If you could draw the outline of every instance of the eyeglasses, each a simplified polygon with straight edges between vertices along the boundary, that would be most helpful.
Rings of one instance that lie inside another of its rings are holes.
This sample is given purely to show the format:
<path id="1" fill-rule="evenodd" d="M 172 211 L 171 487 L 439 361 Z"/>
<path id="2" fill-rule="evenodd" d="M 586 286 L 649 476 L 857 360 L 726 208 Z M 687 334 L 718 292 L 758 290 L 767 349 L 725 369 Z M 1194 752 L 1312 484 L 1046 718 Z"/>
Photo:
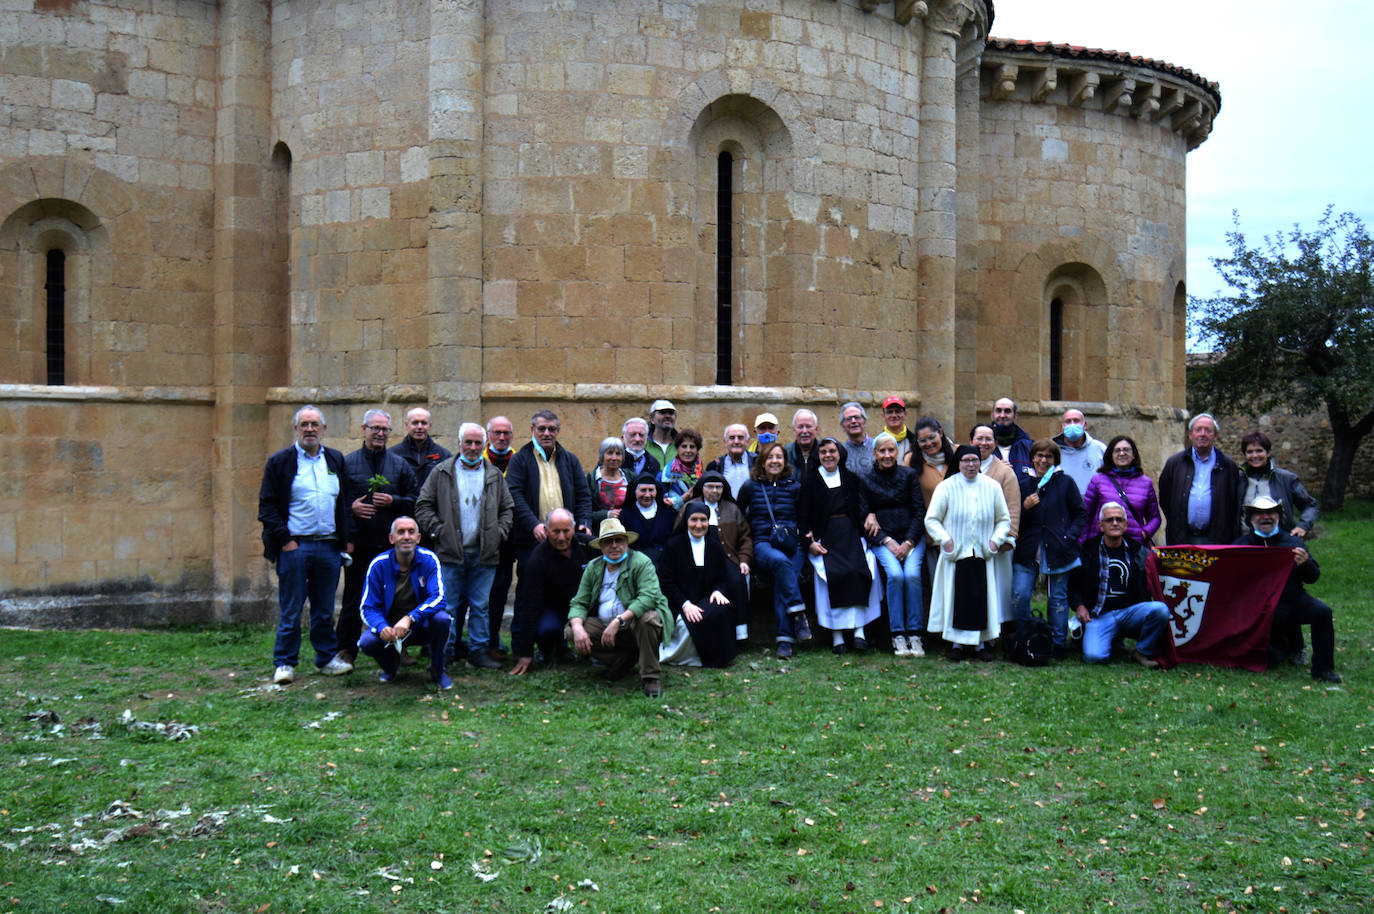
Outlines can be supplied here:
<path id="1" fill-rule="evenodd" d="M 367 425 L 363 427 L 367 431 L 378 434 L 389 435 L 391 431 L 390 427 L 374 425 Z"/>
<path id="2" fill-rule="evenodd" d="M 936 437 L 928 437 L 926 438 L 917 438 L 917 444 L 923 447 L 938 443 L 940 438 Z"/>
<path id="3" fill-rule="evenodd" d="M 560 430 L 560 426 L 556 425 L 540 425 L 535 427 L 535 431 L 542 433 L 556 433 Z"/>
<path id="4" fill-rule="evenodd" d="M 1125 524 L 1127 519 L 1119 517 L 1110 517 L 1101 519 L 1100 524 L 1114 524 L 1118 523 Z"/>

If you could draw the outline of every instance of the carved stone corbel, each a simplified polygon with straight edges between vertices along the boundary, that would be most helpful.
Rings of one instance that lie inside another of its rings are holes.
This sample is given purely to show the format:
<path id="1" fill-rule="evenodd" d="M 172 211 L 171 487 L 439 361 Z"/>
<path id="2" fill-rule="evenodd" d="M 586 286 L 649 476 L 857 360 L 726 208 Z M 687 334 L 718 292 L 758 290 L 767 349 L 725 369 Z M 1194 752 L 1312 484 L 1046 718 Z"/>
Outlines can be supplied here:
<path id="1" fill-rule="evenodd" d="M 1099 74 L 1092 72 L 1082 72 L 1071 77 L 1069 85 L 1069 103 L 1077 107 L 1082 107 L 1095 96 L 1100 80 Z"/>
<path id="2" fill-rule="evenodd" d="M 993 99 L 1002 100 L 1011 96 L 1014 92 L 1019 70 L 1015 64 L 1002 64 L 998 69 L 994 79 L 994 83 L 991 94 Z"/>
<path id="3" fill-rule="evenodd" d="M 1032 100 L 1038 103 L 1043 102 L 1057 87 L 1057 67 L 1049 66 L 1035 75 L 1032 87 Z"/>
<path id="4" fill-rule="evenodd" d="M 1119 109 L 1128 110 L 1133 103 L 1133 98 L 1136 82 L 1133 78 L 1124 78 L 1114 82 L 1106 89 L 1103 104 L 1103 110 L 1110 113 Z"/>
<path id="5" fill-rule="evenodd" d="M 925 0 L 897 0 L 894 4 L 894 18 L 896 22 L 902 25 L 908 24 L 912 18 L 925 19 L 929 13 L 929 8 Z"/>
<path id="6" fill-rule="evenodd" d="M 1162 89 L 1159 83 L 1154 83 L 1141 92 L 1136 93 L 1137 103 L 1132 113 L 1135 118 L 1152 118 L 1160 108 L 1160 101 Z"/>

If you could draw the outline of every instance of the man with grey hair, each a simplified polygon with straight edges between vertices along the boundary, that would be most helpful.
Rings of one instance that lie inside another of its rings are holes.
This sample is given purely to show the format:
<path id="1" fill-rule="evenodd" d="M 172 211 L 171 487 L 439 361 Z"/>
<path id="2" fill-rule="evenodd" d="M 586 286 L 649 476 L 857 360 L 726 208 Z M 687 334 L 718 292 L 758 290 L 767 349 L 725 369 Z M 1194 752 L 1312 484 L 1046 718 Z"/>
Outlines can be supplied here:
<path id="1" fill-rule="evenodd" d="M 1110 659 L 1114 643 L 1123 637 L 1137 639 L 1132 659 L 1149 669 L 1159 669 L 1172 661 L 1172 644 L 1169 631 L 1170 613 L 1166 604 L 1152 599 L 1148 588 L 1144 545 L 1127 537 L 1126 508 L 1111 500 L 1098 509 L 1098 523 L 1102 532 L 1083 543 L 1080 552 L 1080 565 L 1070 571 L 1068 587 L 1069 604 L 1083 630 L 1083 657 L 1089 663 L 1102 663 Z"/>
<path id="2" fill-rule="evenodd" d="M 742 423 L 734 423 L 725 428 L 723 438 L 726 452 L 713 460 L 705 466 L 705 471 L 713 471 L 721 473 L 730 487 L 732 497 L 737 497 L 742 486 L 750 478 L 750 474 L 756 455 L 749 450 L 750 436 L 747 426 Z"/>
<path id="3" fill-rule="evenodd" d="M 641 417 L 633 417 L 623 422 L 621 438 L 624 444 L 625 454 L 623 469 L 628 479 L 633 480 L 643 473 L 649 473 L 658 478 L 662 468 L 658 460 L 646 450 L 650 428 L 649 423 Z"/>
<path id="4" fill-rule="evenodd" d="M 366 410 L 361 424 L 362 446 L 345 457 L 344 466 L 352 499 L 351 507 L 355 534 L 353 560 L 344 573 L 344 588 L 336 631 L 340 647 L 340 656 L 354 664 L 363 622 L 360 608 L 368 567 L 373 558 L 391 548 L 390 531 L 392 523 L 397 517 L 413 515 L 418 488 L 409 465 L 399 456 L 387 450 L 387 443 L 392 431 L 391 416 L 380 407 Z"/>
<path id="5" fill-rule="evenodd" d="M 466 421 L 459 428 L 460 453 L 435 469 L 421 490 L 416 505 L 416 518 L 422 531 L 429 537 L 439 561 L 445 593 L 454 624 L 449 631 L 447 653 L 454 652 L 466 619 L 468 635 L 467 662 L 473 668 L 500 669 L 500 663 L 489 654 L 490 633 L 488 603 L 499 560 L 501 543 L 513 526 L 514 504 L 502 473 L 482 457 L 487 441 L 483 427 Z"/>
<path id="6" fill-rule="evenodd" d="M 791 424 L 794 440 L 787 448 L 788 463 L 793 468 L 794 476 L 799 479 L 810 469 L 818 463 L 819 428 L 817 415 L 809 409 L 801 408 L 794 413 Z"/>
<path id="7" fill-rule="evenodd" d="M 1171 456 L 1166 462 L 1159 478 L 1159 503 L 1166 522 L 1166 545 L 1228 545 L 1238 537 L 1240 530 L 1239 482 L 1240 474 L 1237 464 L 1215 447 L 1220 428 L 1212 414 L 1203 412 L 1193 417 L 1188 424 L 1189 447 Z"/>
<path id="8" fill-rule="evenodd" d="M 436 443 L 431 436 L 432 420 L 430 411 L 423 407 L 414 407 L 407 411 L 405 418 L 406 433 L 401 442 L 391 448 L 391 452 L 396 454 L 407 462 L 415 476 L 417 486 L 422 488 L 431 471 L 441 462 L 453 456 L 449 451 Z"/>
<path id="9" fill-rule="evenodd" d="M 293 422 L 296 439 L 293 445 L 271 455 L 266 464 L 259 494 L 259 513 L 265 557 L 274 563 L 279 585 L 279 621 L 274 648 L 274 682 L 280 685 L 292 682 L 299 655 L 301 614 L 307 599 L 310 604 L 310 641 L 315 650 L 315 666 L 329 676 L 352 672 L 352 663 L 339 657 L 333 623 L 333 610 L 342 554 L 352 549 L 352 516 L 348 506 L 351 500 L 341 452 L 321 445 L 327 427 L 321 410 L 309 405 L 298 409 Z"/>
<path id="10" fill-rule="evenodd" d="M 867 413 L 863 406 L 857 402 L 851 400 L 841 408 L 840 417 L 841 426 L 846 436 L 842 443 L 847 453 L 846 466 L 849 470 L 859 476 L 865 476 L 871 471 L 873 463 L 873 439 L 866 434 Z"/>

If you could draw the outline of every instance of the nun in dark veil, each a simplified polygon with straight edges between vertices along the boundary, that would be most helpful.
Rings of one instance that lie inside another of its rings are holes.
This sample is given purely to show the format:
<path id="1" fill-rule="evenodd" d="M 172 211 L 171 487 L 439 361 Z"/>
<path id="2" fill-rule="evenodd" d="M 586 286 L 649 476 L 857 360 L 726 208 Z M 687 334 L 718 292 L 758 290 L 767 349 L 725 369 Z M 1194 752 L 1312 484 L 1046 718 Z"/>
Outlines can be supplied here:
<path id="1" fill-rule="evenodd" d="M 864 626 L 878 618 L 881 605 L 881 589 L 875 562 L 864 540 L 863 521 L 868 511 L 859 478 L 845 466 L 846 452 L 836 438 L 828 437 L 819 442 L 817 465 L 808 471 L 801 485 L 801 526 L 807 537 L 809 558 L 814 571 L 817 615 L 821 625 L 832 630 L 832 650 L 837 654 L 846 654 L 845 631 L 852 631 L 853 649 L 861 652 L 868 647 Z"/>
<path id="2" fill-rule="evenodd" d="M 621 508 L 620 519 L 626 530 L 636 533 L 639 538 L 632 543 L 632 548 L 645 553 L 657 568 L 664 545 L 672 535 L 676 513 L 664 499 L 660 482 L 651 473 L 642 473 L 635 479 L 632 504 L 629 498 Z"/>
<path id="3" fill-rule="evenodd" d="M 709 528 L 710 509 L 703 501 L 687 503 L 683 513 L 684 529 L 669 540 L 660 558 L 659 573 L 661 588 L 677 621 L 683 622 L 689 637 L 679 636 L 675 626 L 673 643 L 663 646 L 661 662 L 693 664 L 692 655 L 699 657 L 699 664 L 712 667 L 726 667 L 739 652 L 735 636 L 735 610 L 729 595 L 738 592 L 738 568 L 728 559 L 718 536 Z M 688 650 L 682 640 L 688 640 L 693 650 Z"/>

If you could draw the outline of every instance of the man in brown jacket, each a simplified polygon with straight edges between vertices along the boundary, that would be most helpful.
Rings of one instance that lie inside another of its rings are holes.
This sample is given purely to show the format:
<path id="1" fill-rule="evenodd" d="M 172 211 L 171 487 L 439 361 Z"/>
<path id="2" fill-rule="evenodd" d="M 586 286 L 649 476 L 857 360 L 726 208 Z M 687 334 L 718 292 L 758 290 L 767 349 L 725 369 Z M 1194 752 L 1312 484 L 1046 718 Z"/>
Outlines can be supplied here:
<path id="1" fill-rule="evenodd" d="M 445 593 L 454 623 L 450 630 L 448 651 L 455 652 L 464 623 L 464 603 L 466 607 L 468 637 L 467 662 L 472 668 L 499 669 L 502 665 L 486 651 L 489 635 L 488 602 L 499 559 L 501 542 L 511 530 L 514 518 L 513 502 L 502 473 L 483 457 L 487 436 L 482 426 L 467 421 L 459 428 L 460 453 L 432 470 L 416 502 L 415 517 L 439 558 Z"/>

